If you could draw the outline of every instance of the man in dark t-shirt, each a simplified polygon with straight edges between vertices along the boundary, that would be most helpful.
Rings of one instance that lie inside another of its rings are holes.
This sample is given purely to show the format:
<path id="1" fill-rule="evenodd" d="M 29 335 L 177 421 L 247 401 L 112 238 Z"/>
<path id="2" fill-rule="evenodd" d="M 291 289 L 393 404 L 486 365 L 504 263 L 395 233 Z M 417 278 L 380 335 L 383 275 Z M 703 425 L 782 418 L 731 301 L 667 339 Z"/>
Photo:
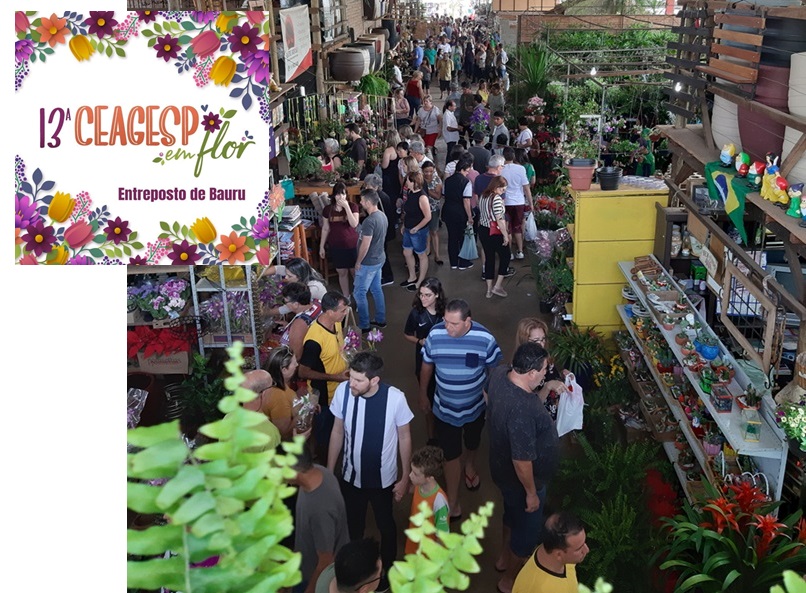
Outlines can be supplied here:
<path id="1" fill-rule="evenodd" d="M 352 143 L 348 155 L 351 158 L 358 164 L 358 174 L 360 179 L 365 178 L 365 165 L 367 157 L 367 151 L 368 149 L 366 141 L 361 135 L 359 126 L 354 123 L 350 123 L 345 128 L 347 137 Z"/>
<path id="2" fill-rule="evenodd" d="M 543 347 L 535 343 L 527 343 L 520 346 L 514 354 L 512 367 L 493 369 L 487 388 L 488 398 L 487 417 L 490 439 L 489 449 L 491 477 L 504 496 L 504 547 L 501 551 L 497 565 L 506 567 L 506 571 L 497 585 L 499 590 L 510 590 L 520 569 L 539 543 L 543 524 L 543 511 L 546 495 L 546 486 L 556 471 L 559 459 L 557 430 L 551 417 L 540 399 L 540 394 L 547 394 L 549 389 L 564 391 L 566 386 L 560 381 L 549 381 L 538 393 L 534 392 L 545 378 L 548 354 Z"/>

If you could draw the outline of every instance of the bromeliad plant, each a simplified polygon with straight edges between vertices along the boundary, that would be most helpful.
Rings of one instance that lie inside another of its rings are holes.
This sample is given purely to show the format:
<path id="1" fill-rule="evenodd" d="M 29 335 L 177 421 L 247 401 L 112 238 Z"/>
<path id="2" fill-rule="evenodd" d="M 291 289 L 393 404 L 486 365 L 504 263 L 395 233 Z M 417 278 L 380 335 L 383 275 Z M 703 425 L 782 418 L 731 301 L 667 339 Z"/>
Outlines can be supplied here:
<path id="1" fill-rule="evenodd" d="M 693 591 L 704 593 L 753 593 L 766 590 L 771 586 L 781 582 L 783 570 L 790 569 L 802 573 L 806 568 L 806 523 L 800 510 L 780 520 L 772 513 L 781 503 L 769 503 L 760 489 L 747 483 L 728 485 L 722 493 L 706 482 L 708 497 L 700 508 L 686 503 L 683 514 L 667 520 L 668 538 L 660 553 L 664 560 L 660 567 L 663 571 L 671 569 L 680 572 L 675 591 L 682 593 Z"/>
<path id="2" fill-rule="evenodd" d="M 300 582 L 300 556 L 278 543 L 293 531 L 293 519 L 283 500 L 295 491 L 284 483 L 295 475 L 291 467 L 302 446 L 302 438 L 283 445 L 285 454 L 271 449 L 260 452 L 250 452 L 265 446 L 270 438 L 254 428 L 266 419 L 262 414 L 244 409 L 241 404 L 254 399 L 255 393 L 243 387 L 241 343 L 229 348 L 227 389 L 233 393 L 220 400 L 219 409 L 227 417 L 202 427 L 200 432 L 217 441 L 192 450 L 184 441 L 177 422 L 128 430 L 128 443 L 140 450 L 127 456 L 127 507 L 135 512 L 164 515 L 168 524 L 127 531 L 127 588 L 132 589 L 155 590 L 163 588 L 186 593 L 258 591 L 273 592 Z M 203 561 L 217 558 L 213 566 L 195 566 Z"/>

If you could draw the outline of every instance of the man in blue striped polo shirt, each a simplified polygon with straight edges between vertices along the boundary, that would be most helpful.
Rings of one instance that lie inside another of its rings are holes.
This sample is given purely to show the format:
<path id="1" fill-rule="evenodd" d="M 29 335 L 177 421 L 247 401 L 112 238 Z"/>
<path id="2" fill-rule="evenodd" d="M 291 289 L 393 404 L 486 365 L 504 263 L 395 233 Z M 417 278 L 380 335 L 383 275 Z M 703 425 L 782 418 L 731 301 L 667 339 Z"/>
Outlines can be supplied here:
<path id="1" fill-rule="evenodd" d="M 423 345 L 423 362 L 420 375 L 420 408 L 426 413 L 430 406 L 427 395 L 427 387 L 432 377 L 436 373 L 436 388 L 432 410 L 435 420 L 435 431 L 445 458 L 446 491 L 453 521 L 461 516 L 461 508 L 458 502 L 459 487 L 463 463 L 466 488 L 476 491 L 481 483 L 474 463 L 484 422 L 485 400 L 483 389 L 486 382 L 488 369 L 498 364 L 503 355 L 493 335 L 482 325 L 472 320 L 469 304 L 461 299 L 454 299 L 447 304 L 443 321 L 432 328 Z M 462 441 L 466 451 L 463 459 Z"/>

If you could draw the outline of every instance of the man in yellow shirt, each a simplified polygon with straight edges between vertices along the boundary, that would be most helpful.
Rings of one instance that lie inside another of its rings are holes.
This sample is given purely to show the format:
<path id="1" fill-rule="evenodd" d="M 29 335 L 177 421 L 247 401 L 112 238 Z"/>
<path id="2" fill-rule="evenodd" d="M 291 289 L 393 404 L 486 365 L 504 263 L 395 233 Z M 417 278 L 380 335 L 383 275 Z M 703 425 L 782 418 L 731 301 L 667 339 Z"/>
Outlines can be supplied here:
<path id="1" fill-rule="evenodd" d="M 329 291 L 321 298 L 321 314 L 310 326 L 304 340 L 302 354 L 299 361 L 298 374 L 300 379 L 307 380 L 309 389 L 318 391 L 321 411 L 315 418 L 313 433 L 316 443 L 317 458 L 321 461 L 327 460 L 330 433 L 333 427 L 334 417 L 328 408 L 336 388 L 342 381 L 349 379 L 348 365 L 342 351 L 344 343 L 342 324 L 349 310 L 347 298 L 337 291 Z"/>
<path id="2" fill-rule="evenodd" d="M 579 519 L 570 513 L 561 511 L 550 515 L 545 523 L 542 536 L 543 541 L 520 571 L 513 586 L 512 593 L 577 593 L 578 587 L 575 566 L 583 560 L 589 551 L 586 541 L 586 534 L 583 525 Z"/>

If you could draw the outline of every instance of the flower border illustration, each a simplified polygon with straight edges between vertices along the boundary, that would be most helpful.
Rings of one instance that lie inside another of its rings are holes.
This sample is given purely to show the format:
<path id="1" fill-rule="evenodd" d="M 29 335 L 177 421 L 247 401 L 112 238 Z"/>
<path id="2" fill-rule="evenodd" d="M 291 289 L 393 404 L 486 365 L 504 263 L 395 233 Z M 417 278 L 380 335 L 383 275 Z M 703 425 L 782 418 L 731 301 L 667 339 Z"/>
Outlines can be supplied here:
<path id="1" fill-rule="evenodd" d="M 115 11 L 89 11 L 89 16 L 75 12 L 38 16 L 38 11 L 16 11 L 15 16 L 15 90 L 19 91 L 26 77 L 58 50 L 68 47 L 77 61 L 126 56 L 126 46 L 135 39 L 146 40 L 156 59 L 172 64 L 179 75 L 190 71 L 196 87 L 204 87 L 211 82 L 231 89 L 229 95 L 248 111 L 256 101 L 262 122 L 271 125 L 269 104 L 270 61 L 269 46 L 270 25 L 262 11 L 147 11 L 125 12 L 122 20 L 115 19 Z M 160 221 L 162 232 L 144 245 L 128 221 L 113 216 L 106 205 L 94 208 L 92 196 L 84 190 L 77 193 L 52 192 L 57 183 L 46 179 L 40 168 L 34 169 L 29 182 L 24 160 L 18 154 L 15 158 L 15 260 L 21 264 L 122 264 L 155 265 L 166 259 L 177 265 L 248 262 L 253 259 L 268 264 L 273 256 L 274 232 L 271 219 L 281 215 L 284 198 L 281 186 L 266 191 L 254 217 L 242 217 L 226 234 L 217 235 L 215 224 L 206 217 L 190 223 Z M 234 113 L 221 109 L 221 116 Z"/>
<path id="2" fill-rule="evenodd" d="M 106 205 L 96 207 L 89 193 L 81 190 L 75 195 L 54 190 L 56 182 L 46 179 L 41 169 L 36 168 L 28 180 L 25 162 L 18 154 L 15 158 L 15 261 L 23 265 L 51 264 L 86 265 L 154 265 L 167 262 L 176 265 L 203 265 L 219 263 L 236 264 L 249 262 L 255 258 L 259 264 L 269 265 L 276 254 L 276 221 L 281 218 L 285 200 L 282 186 L 278 184 L 264 192 L 264 197 L 256 207 L 256 216 L 242 217 L 223 234 L 218 234 L 215 224 L 206 216 L 191 222 L 159 222 L 162 232 L 151 242 L 144 244 L 126 220 L 113 216 Z"/>

